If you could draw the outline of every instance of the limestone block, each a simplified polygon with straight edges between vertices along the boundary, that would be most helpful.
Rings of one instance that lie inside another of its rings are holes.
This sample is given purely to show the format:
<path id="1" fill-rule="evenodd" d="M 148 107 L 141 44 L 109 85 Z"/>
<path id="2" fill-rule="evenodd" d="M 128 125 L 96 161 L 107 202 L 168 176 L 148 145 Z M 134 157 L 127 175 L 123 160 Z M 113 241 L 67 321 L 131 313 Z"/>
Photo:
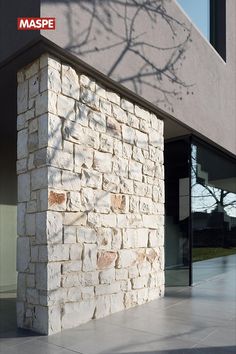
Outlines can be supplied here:
<path id="1" fill-rule="evenodd" d="M 63 236 L 64 243 L 72 244 L 76 243 L 76 240 L 77 230 L 75 226 L 64 226 L 64 238 Z"/>
<path id="2" fill-rule="evenodd" d="M 141 148 L 145 150 L 148 150 L 149 149 L 148 140 L 148 135 L 144 133 L 137 130 L 136 131 L 135 142 L 137 147 Z"/>
<path id="3" fill-rule="evenodd" d="M 28 81 L 25 81 L 21 83 L 18 83 L 17 94 L 17 112 L 18 114 L 22 113 L 26 111 L 28 107 Z"/>
<path id="4" fill-rule="evenodd" d="M 69 213 L 64 213 L 64 225 L 73 225 L 75 226 L 86 225 L 87 221 L 87 215 L 85 213 L 81 212 L 67 212 Z"/>
<path id="5" fill-rule="evenodd" d="M 76 302 L 80 301 L 82 297 L 81 288 L 82 287 L 74 287 L 69 289 L 68 290 L 68 299 L 72 302 Z"/>
<path id="6" fill-rule="evenodd" d="M 142 108 L 141 108 L 137 105 L 135 105 L 135 112 L 136 116 L 145 120 L 148 121 L 150 120 L 150 113 Z"/>
<path id="7" fill-rule="evenodd" d="M 58 212 L 50 211 L 46 212 L 44 212 L 36 213 L 36 239 L 37 243 L 41 244 L 45 244 L 49 243 L 51 244 L 58 243 L 62 243 L 62 214 Z"/>
<path id="8" fill-rule="evenodd" d="M 115 269 L 113 268 L 109 269 L 108 269 L 100 272 L 99 274 L 100 284 L 110 284 L 114 282 L 115 280 Z"/>
<path id="9" fill-rule="evenodd" d="M 113 103 L 114 103 L 119 106 L 120 104 L 120 99 L 119 95 L 116 94 L 116 93 L 109 91 L 107 91 L 106 94 L 107 100 Z"/>
<path id="10" fill-rule="evenodd" d="M 61 211 L 65 211 L 66 209 L 66 194 L 63 190 L 63 192 L 56 190 L 57 191 L 51 190 L 49 191 L 48 192 L 48 209 L 50 210 Z"/>
<path id="11" fill-rule="evenodd" d="M 140 289 L 146 287 L 147 287 L 148 283 L 149 275 L 148 276 L 144 276 L 136 278 L 134 278 L 131 280 L 133 288 L 134 289 Z"/>
<path id="12" fill-rule="evenodd" d="M 123 194 L 111 194 L 110 199 L 111 197 L 111 209 L 116 213 L 127 213 L 129 210 L 129 198 L 127 195 Z"/>
<path id="13" fill-rule="evenodd" d="M 105 153 L 97 151 L 95 151 L 94 154 L 94 162 L 93 167 L 97 170 L 101 172 L 108 173 L 110 173 L 112 168 L 112 155 L 109 153 Z"/>
<path id="14" fill-rule="evenodd" d="M 62 185 L 62 189 L 69 191 L 76 191 L 76 192 L 80 191 L 81 187 L 81 180 L 80 175 L 67 170 L 63 170 L 62 173 L 62 181 L 61 179 Z"/>
<path id="15" fill-rule="evenodd" d="M 121 126 L 117 121 L 117 120 L 111 117 L 107 117 L 107 133 L 116 138 L 121 138 Z"/>
<path id="16" fill-rule="evenodd" d="M 68 262 L 64 262 L 62 266 L 62 274 L 68 273 L 77 272 L 81 271 L 82 267 L 82 261 L 70 261 Z"/>
<path id="17" fill-rule="evenodd" d="M 122 125 L 122 133 L 123 141 L 125 142 L 133 145 L 135 141 L 136 135 L 136 130 L 128 126 L 124 125 Z"/>
<path id="18" fill-rule="evenodd" d="M 35 235 L 35 214 L 26 214 L 25 219 L 25 225 L 26 231 L 26 235 L 30 236 Z"/>
<path id="19" fill-rule="evenodd" d="M 17 135 L 17 158 L 20 159 L 27 157 L 28 153 L 28 130 L 26 129 L 22 129 L 24 130 L 19 131 Z"/>
<path id="20" fill-rule="evenodd" d="M 125 123 L 125 125 L 128 121 L 127 115 L 126 111 L 125 111 L 119 106 L 115 104 L 113 105 L 112 106 L 112 114 L 114 118 L 116 118 L 117 121 L 121 123 Z"/>
<path id="21" fill-rule="evenodd" d="M 130 144 L 124 143 L 123 144 L 123 157 L 126 159 L 130 159 L 132 154 L 132 146 Z"/>
<path id="22" fill-rule="evenodd" d="M 129 204 L 129 208 L 130 212 L 135 213 L 139 213 L 140 211 L 139 207 L 140 199 L 138 196 L 130 196 Z"/>
<path id="23" fill-rule="evenodd" d="M 81 210 L 84 211 L 90 211 L 94 210 L 94 205 L 95 201 L 94 190 L 90 188 L 82 188 L 81 193 Z"/>
<path id="24" fill-rule="evenodd" d="M 82 253 L 83 249 L 81 245 L 79 244 L 74 244 L 70 245 L 69 255 L 70 260 L 81 260 L 82 258 Z"/>
<path id="25" fill-rule="evenodd" d="M 58 103 L 57 107 L 58 111 L 58 115 L 63 118 L 75 121 L 75 100 L 72 98 L 58 94 Z"/>
<path id="26" fill-rule="evenodd" d="M 100 214 L 100 222 L 101 226 L 106 227 L 116 227 L 117 223 L 116 216 L 115 214 Z"/>
<path id="27" fill-rule="evenodd" d="M 150 274 L 151 270 L 151 266 L 150 262 L 146 262 L 148 261 L 144 262 L 138 265 L 139 274 L 141 277 L 146 275 Z"/>
<path id="28" fill-rule="evenodd" d="M 19 204 L 20 202 L 29 201 L 30 199 L 30 175 L 29 173 L 25 173 L 18 176 L 18 200 Z"/>
<path id="29" fill-rule="evenodd" d="M 19 273 L 18 271 L 17 280 L 17 300 L 20 301 L 25 301 L 26 299 L 26 286 L 27 288 L 26 281 L 26 273 Z"/>
<path id="30" fill-rule="evenodd" d="M 36 115 L 41 115 L 48 112 L 52 113 L 56 115 L 57 115 L 57 103 L 58 99 L 57 94 L 51 91 L 44 91 L 44 92 L 36 96 L 35 107 L 36 111 Z"/>
<path id="31" fill-rule="evenodd" d="M 96 87 L 96 82 L 92 79 L 88 77 L 85 75 L 80 75 L 80 85 L 85 87 L 92 91 L 95 91 Z"/>
<path id="32" fill-rule="evenodd" d="M 101 188 L 102 184 L 102 177 L 101 173 L 97 172 L 98 171 L 88 170 L 83 170 L 82 173 L 81 185 L 84 187 L 89 187 L 98 189 Z"/>
<path id="33" fill-rule="evenodd" d="M 115 262 L 117 257 L 117 253 L 116 252 L 102 251 L 98 253 L 97 264 L 97 268 L 99 269 L 103 269 L 112 268 L 115 266 Z"/>
<path id="34" fill-rule="evenodd" d="M 136 306 L 138 303 L 138 295 L 136 290 L 131 290 L 133 291 L 126 292 L 124 296 L 125 307 L 128 308 L 130 308 Z"/>
<path id="35" fill-rule="evenodd" d="M 43 54 L 40 58 L 40 68 L 42 68 L 46 66 L 50 66 L 59 71 L 61 71 L 61 65 L 60 60 L 56 58 L 51 55 L 47 54 Z"/>
<path id="36" fill-rule="evenodd" d="M 34 62 L 30 64 L 26 67 L 24 69 L 25 79 L 28 79 L 34 75 L 39 71 L 39 60 L 35 60 Z"/>
<path id="37" fill-rule="evenodd" d="M 137 278 L 139 276 L 139 272 L 138 267 L 139 266 L 135 265 L 128 268 L 128 275 L 130 279 L 135 278 Z"/>
<path id="38" fill-rule="evenodd" d="M 82 299 L 84 300 L 93 299 L 95 295 L 95 293 L 94 286 L 90 286 L 86 287 L 82 287 Z"/>
<path id="39" fill-rule="evenodd" d="M 129 163 L 129 178 L 132 179 L 139 181 L 142 181 L 142 164 L 138 162 L 131 160 Z"/>
<path id="40" fill-rule="evenodd" d="M 115 313 L 116 312 L 121 311 L 125 308 L 124 301 L 124 295 L 123 293 L 120 293 L 116 294 L 112 294 L 110 300 L 111 298 L 111 313 Z"/>
<path id="41" fill-rule="evenodd" d="M 62 136 L 61 132 L 62 128 L 62 123 L 60 118 L 50 113 L 43 115 L 38 118 L 38 134 L 39 148 L 45 147 L 48 146 L 52 147 L 56 149 L 61 149 L 62 147 Z"/>
<path id="42" fill-rule="evenodd" d="M 96 302 L 95 318 L 101 318 L 110 314 L 111 308 L 110 296 L 106 295 L 102 296 L 98 296 Z"/>
<path id="43" fill-rule="evenodd" d="M 98 228 L 96 229 L 97 237 L 97 241 L 98 247 L 101 251 L 103 249 L 105 250 L 109 250 L 111 249 L 112 233 L 112 229 L 108 228 Z"/>
<path id="44" fill-rule="evenodd" d="M 150 129 L 150 122 L 142 119 L 140 119 L 139 122 L 139 130 L 145 132 L 145 133 L 149 133 Z"/>
<path id="45" fill-rule="evenodd" d="M 130 113 L 127 114 L 128 119 L 127 120 L 127 124 L 133 128 L 138 129 L 139 129 L 139 120 L 134 114 Z"/>
<path id="46" fill-rule="evenodd" d="M 105 295 L 114 294 L 120 292 L 120 282 L 115 282 L 111 284 L 98 285 L 95 287 L 95 291 L 96 295 Z"/>
<path id="47" fill-rule="evenodd" d="M 81 283 L 83 287 L 95 286 L 95 285 L 99 284 L 99 273 L 97 271 L 94 271 L 90 272 L 82 272 L 81 275 Z"/>
<path id="48" fill-rule="evenodd" d="M 133 194 L 134 192 L 134 184 L 133 180 L 130 180 L 126 178 L 121 178 L 120 183 L 120 192 L 126 194 Z"/>
<path id="49" fill-rule="evenodd" d="M 88 106 L 96 110 L 99 110 L 99 96 L 97 95 L 92 91 L 84 87 L 81 87 L 81 101 L 87 105 Z"/>
<path id="50" fill-rule="evenodd" d="M 96 269 L 97 259 L 97 246 L 94 244 L 84 244 L 83 249 L 83 261 L 82 270 L 86 272 L 89 271 L 93 271 Z"/>
<path id="51" fill-rule="evenodd" d="M 100 99 L 100 108 L 101 112 L 105 113 L 103 114 L 111 115 L 111 107 L 112 107 L 110 102 L 105 99 Z"/>
<path id="52" fill-rule="evenodd" d="M 111 202 L 110 201 L 110 197 L 109 193 L 105 191 L 100 190 L 94 192 L 95 197 L 95 201 L 94 208 L 96 212 L 103 213 L 109 213 L 110 211 Z"/>
<path id="53" fill-rule="evenodd" d="M 160 148 L 158 149 L 163 149 L 163 140 L 162 136 L 157 133 L 156 131 L 151 129 L 149 133 L 149 143 L 155 147 Z"/>
<path id="54" fill-rule="evenodd" d="M 143 167 L 143 173 L 145 174 L 153 177 L 155 173 L 155 166 L 154 162 L 148 159 L 146 159 L 144 164 Z"/>
<path id="55" fill-rule="evenodd" d="M 105 134 L 101 134 L 100 141 L 100 150 L 104 152 L 113 153 L 113 138 L 108 135 Z"/>
<path id="56" fill-rule="evenodd" d="M 131 113 L 134 113 L 134 107 L 133 103 L 132 103 L 129 101 L 125 99 L 121 99 L 121 108 L 122 108 L 127 111 Z"/>
<path id="57" fill-rule="evenodd" d="M 112 250 L 119 250 L 121 248 L 122 240 L 121 230 L 118 228 L 113 228 L 112 245 Z"/>
<path id="58" fill-rule="evenodd" d="M 160 215 L 143 215 L 143 226 L 149 228 L 157 229 L 160 226 L 164 225 L 164 216 Z"/>
<path id="59" fill-rule="evenodd" d="M 126 229 L 124 230 L 123 231 L 123 248 L 135 248 L 136 242 L 136 230 L 134 229 Z"/>
<path id="60" fill-rule="evenodd" d="M 148 300 L 148 290 L 150 289 L 144 288 L 142 289 L 138 289 L 137 291 L 138 301 L 138 305 L 141 305 L 147 302 Z"/>
<path id="61" fill-rule="evenodd" d="M 57 262 L 52 262 L 48 263 L 36 263 L 36 288 L 42 290 L 51 290 L 56 289 L 60 287 L 61 277 L 61 264 Z"/>
<path id="62" fill-rule="evenodd" d="M 70 274 L 63 275 L 62 278 L 62 285 L 64 288 L 68 288 L 79 287 L 81 283 L 80 275 L 77 273 L 68 273 Z"/>
<path id="63" fill-rule="evenodd" d="M 107 97 L 106 90 L 102 87 L 100 85 L 96 84 L 96 94 L 102 98 L 107 99 Z"/>
<path id="64" fill-rule="evenodd" d="M 51 90 L 55 92 L 56 93 L 60 93 L 61 91 L 61 76 L 59 71 L 52 67 L 49 66 L 44 68 L 40 71 L 40 92 L 42 92 L 46 90 Z"/>
<path id="65" fill-rule="evenodd" d="M 89 114 L 88 118 L 89 120 L 89 124 L 90 128 L 96 131 L 103 133 L 106 131 L 106 117 L 104 113 L 90 111 Z"/>
<path id="66" fill-rule="evenodd" d="M 69 260 L 69 257 L 70 245 L 66 244 L 53 244 L 55 245 L 50 244 L 49 246 L 48 244 L 48 261 L 52 262 L 65 261 Z"/>
<path id="67" fill-rule="evenodd" d="M 63 64 L 62 67 L 62 93 L 67 96 L 71 97 L 77 100 L 79 100 L 80 92 L 80 87 L 77 73 L 76 72 L 73 68 L 68 65 Z"/>
<path id="68" fill-rule="evenodd" d="M 103 190 L 113 192 L 119 192 L 119 186 L 120 180 L 119 176 L 113 175 L 115 174 L 109 173 L 111 174 L 104 174 L 103 177 L 103 184 L 102 186 Z"/>
<path id="69" fill-rule="evenodd" d="M 147 185 L 144 183 L 139 182 L 135 181 L 134 182 L 134 191 L 135 195 L 142 196 L 146 196 L 147 189 Z"/>
<path id="70" fill-rule="evenodd" d="M 123 145 L 121 141 L 117 139 L 114 139 L 114 155 L 117 157 L 122 158 L 123 156 Z"/>
<path id="71" fill-rule="evenodd" d="M 77 242 L 82 243 L 88 243 L 93 244 L 91 243 L 96 243 L 97 239 L 95 230 L 91 228 L 85 227 L 78 227 L 77 230 Z"/>
<path id="72" fill-rule="evenodd" d="M 39 293 L 37 289 L 29 288 L 26 291 L 26 299 L 28 303 L 33 304 L 39 304 Z"/>
<path id="73" fill-rule="evenodd" d="M 47 151 L 47 163 L 51 166 L 57 167 L 61 169 L 72 170 L 73 168 L 73 155 L 69 152 L 55 149 L 51 148 L 48 148 Z"/>
<path id="74" fill-rule="evenodd" d="M 74 211 L 80 211 L 81 209 L 81 201 L 80 192 L 74 191 L 72 191 L 68 193 L 67 210 Z"/>
<path id="75" fill-rule="evenodd" d="M 71 328 L 77 326 L 90 320 L 93 316 L 95 309 L 95 301 L 93 300 L 84 300 L 86 301 L 82 301 L 75 303 L 66 303 L 64 306 L 64 310 L 62 316 L 62 329 Z"/>
<path id="76" fill-rule="evenodd" d="M 36 74 L 34 76 L 29 79 L 29 98 L 35 97 L 39 92 L 39 76 L 40 75 Z"/>
<path id="77" fill-rule="evenodd" d="M 151 199 L 149 198 L 144 197 L 140 197 L 140 212 L 146 214 L 152 214 L 153 212 L 153 204 Z"/>
<path id="78" fill-rule="evenodd" d="M 128 270 L 126 269 L 116 269 L 115 272 L 115 279 L 118 280 L 127 280 L 128 278 Z"/>
<path id="79" fill-rule="evenodd" d="M 17 234 L 20 236 L 24 236 L 25 234 L 25 221 L 26 207 L 26 203 L 18 203 L 17 208 Z"/>
<path id="80" fill-rule="evenodd" d="M 38 149 L 38 134 L 39 133 L 35 132 L 28 135 L 28 148 L 29 152 L 30 152 L 34 151 Z"/>
<path id="81" fill-rule="evenodd" d="M 20 272 L 24 272 L 28 270 L 30 259 L 30 241 L 29 237 L 18 237 L 17 240 L 17 271 Z"/>
<path id="82" fill-rule="evenodd" d="M 93 161 L 93 149 L 88 147 L 85 147 L 81 145 L 75 145 L 75 171 L 77 172 L 81 172 L 81 167 L 90 169 L 92 167 Z"/>
<path id="83" fill-rule="evenodd" d="M 113 161 L 113 172 L 120 177 L 128 177 L 128 160 L 121 158 L 114 158 Z"/>
<path id="84" fill-rule="evenodd" d="M 33 322 L 32 326 L 34 330 L 40 333 L 44 334 L 48 334 L 48 307 L 37 305 L 36 304 L 33 318 Z"/>
<path id="85" fill-rule="evenodd" d="M 83 104 L 80 102 L 76 102 L 75 121 L 81 125 L 87 127 L 88 125 L 89 119 L 88 119 L 91 109 L 84 104 Z"/>
<path id="86" fill-rule="evenodd" d="M 124 249 L 119 251 L 118 250 L 118 255 L 117 268 L 124 268 L 132 266 L 136 263 L 137 259 L 137 254 L 134 250 L 130 249 Z"/>

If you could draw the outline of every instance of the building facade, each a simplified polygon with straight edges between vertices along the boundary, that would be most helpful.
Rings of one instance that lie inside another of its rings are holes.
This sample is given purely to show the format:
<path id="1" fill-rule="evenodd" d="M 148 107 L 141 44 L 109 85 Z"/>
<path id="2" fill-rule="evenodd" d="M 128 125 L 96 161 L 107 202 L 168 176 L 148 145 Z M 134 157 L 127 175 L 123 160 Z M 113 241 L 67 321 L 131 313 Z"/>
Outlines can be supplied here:
<path id="1" fill-rule="evenodd" d="M 112 313 L 164 296 L 165 285 L 191 285 L 209 276 L 198 265 L 203 261 L 236 253 L 236 176 L 235 61 L 236 5 L 234 0 L 203 1 L 206 11 L 205 38 L 184 11 L 189 11 L 185 1 L 83 1 L 45 0 L 17 2 L 13 0 L 7 3 L 1 0 L 0 9 L 2 14 L 0 45 L 2 49 L 0 58 L 2 123 L 1 136 L 1 157 L 2 165 L 0 197 L 0 243 L 1 248 L 0 287 L 1 293 L 13 291 L 17 282 L 17 314 L 18 326 L 46 334 L 51 334 Z M 17 17 L 56 17 L 56 29 L 49 31 L 16 31 Z M 16 281 L 15 258 L 18 273 Z M 2 35 L 8 28 L 8 36 Z"/>

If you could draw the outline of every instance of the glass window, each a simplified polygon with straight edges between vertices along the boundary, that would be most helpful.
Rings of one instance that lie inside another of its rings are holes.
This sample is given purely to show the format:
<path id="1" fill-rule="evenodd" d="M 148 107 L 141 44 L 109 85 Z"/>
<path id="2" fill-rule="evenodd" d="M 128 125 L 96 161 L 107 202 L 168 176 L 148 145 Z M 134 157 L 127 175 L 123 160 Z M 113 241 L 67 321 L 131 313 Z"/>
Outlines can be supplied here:
<path id="1" fill-rule="evenodd" d="M 197 143 L 192 144 L 191 189 L 192 224 L 193 244 L 192 254 L 193 268 L 193 282 L 195 283 L 219 274 L 223 273 L 226 267 L 230 267 L 231 261 L 235 263 L 236 245 L 236 165 L 234 161 L 227 158 L 220 154 Z"/>
<path id="2" fill-rule="evenodd" d="M 210 41 L 210 1 L 208 0 L 178 0 L 178 2 L 189 17 L 192 21 L 198 28 L 205 37 Z"/>

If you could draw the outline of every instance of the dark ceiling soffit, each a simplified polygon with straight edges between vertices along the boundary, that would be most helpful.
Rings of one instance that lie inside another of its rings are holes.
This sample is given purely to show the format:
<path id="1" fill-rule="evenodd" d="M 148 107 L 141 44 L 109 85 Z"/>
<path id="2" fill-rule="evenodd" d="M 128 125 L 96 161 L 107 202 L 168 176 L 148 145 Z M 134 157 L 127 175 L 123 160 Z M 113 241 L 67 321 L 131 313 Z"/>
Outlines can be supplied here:
<path id="1" fill-rule="evenodd" d="M 188 130 L 190 134 L 194 134 L 195 136 L 212 145 L 234 158 L 236 158 L 236 155 L 233 154 L 205 136 L 181 122 L 177 119 L 141 97 L 133 92 L 100 72 L 77 57 L 41 35 L 40 38 L 32 41 L 20 50 L 16 52 L 6 60 L 0 63 L 0 71 L 6 67 L 11 65 L 14 69 L 16 71 L 27 65 L 44 53 L 48 53 L 58 58 L 72 66 L 81 73 L 88 75 L 98 81 L 106 87 L 118 93 L 123 97 L 141 106 L 157 115 L 159 119 L 165 120 L 169 119 L 179 125 Z"/>

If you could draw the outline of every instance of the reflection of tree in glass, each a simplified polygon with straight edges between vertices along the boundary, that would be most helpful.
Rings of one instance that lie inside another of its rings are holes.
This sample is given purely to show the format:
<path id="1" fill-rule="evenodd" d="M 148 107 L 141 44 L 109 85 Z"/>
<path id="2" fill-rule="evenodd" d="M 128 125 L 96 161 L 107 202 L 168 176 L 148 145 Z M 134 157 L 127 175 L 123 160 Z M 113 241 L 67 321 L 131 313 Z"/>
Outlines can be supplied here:
<path id="1" fill-rule="evenodd" d="M 199 165 L 197 161 L 197 147 L 193 145 L 192 148 L 192 163 L 191 170 L 192 192 L 192 206 L 193 212 L 205 212 L 209 213 L 213 211 L 221 212 L 226 214 L 232 217 L 236 217 L 236 194 L 229 191 L 218 188 L 210 185 L 206 178 L 199 176 Z"/>

